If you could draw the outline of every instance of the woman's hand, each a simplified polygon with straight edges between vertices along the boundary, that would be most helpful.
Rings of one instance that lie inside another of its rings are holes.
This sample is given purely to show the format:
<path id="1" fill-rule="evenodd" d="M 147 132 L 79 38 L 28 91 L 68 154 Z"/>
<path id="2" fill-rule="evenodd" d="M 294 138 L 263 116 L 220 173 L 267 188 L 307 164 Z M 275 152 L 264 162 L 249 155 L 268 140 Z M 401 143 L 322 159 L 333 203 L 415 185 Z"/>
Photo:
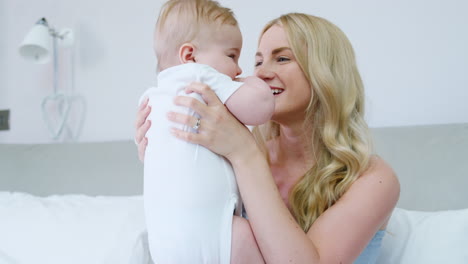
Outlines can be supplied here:
<path id="1" fill-rule="evenodd" d="M 141 162 L 144 162 L 144 157 L 146 148 L 148 143 L 148 139 L 146 138 L 146 134 L 149 129 L 151 125 L 151 121 L 147 119 L 151 111 L 151 106 L 148 105 L 149 100 L 147 97 L 140 105 L 137 113 L 135 126 L 136 128 L 135 142 L 138 148 L 138 155 Z"/>
<path id="2" fill-rule="evenodd" d="M 200 117 L 200 124 L 198 129 L 198 133 L 194 133 L 173 128 L 172 133 L 177 137 L 183 140 L 204 146 L 214 152 L 225 157 L 231 161 L 237 157 L 242 157 L 243 153 L 248 150 L 248 146 L 256 146 L 255 140 L 249 130 L 234 117 L 222 103 L 209 86 L 201 83 L 192 83 L 186 89 L 187 93 L 195 92 L 201 95 L 206 105 L 194 98 L 186 96 L 178 96 L 175 100 L 175 105 L 184 106 L 193 109 Z M 168 120 L 192 127 L 198 122 L 196 117 L 173 112 L 168 112 Z"/>

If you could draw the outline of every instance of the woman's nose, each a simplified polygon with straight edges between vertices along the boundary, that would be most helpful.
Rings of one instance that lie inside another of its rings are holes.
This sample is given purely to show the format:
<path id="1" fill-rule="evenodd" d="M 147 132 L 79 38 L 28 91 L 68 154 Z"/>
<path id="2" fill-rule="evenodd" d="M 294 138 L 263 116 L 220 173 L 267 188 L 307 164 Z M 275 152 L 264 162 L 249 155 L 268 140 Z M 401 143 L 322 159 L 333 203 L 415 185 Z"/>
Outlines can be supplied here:
<path id="1" fill-rule="evenodd" d="M 264 80 L 268 79 L 272 79 L 274 76 L 274 72 L 270 69 L 262 65 L 263 66 L 258 66 L 255 71 L 255 75 L 259 78 Z"/>

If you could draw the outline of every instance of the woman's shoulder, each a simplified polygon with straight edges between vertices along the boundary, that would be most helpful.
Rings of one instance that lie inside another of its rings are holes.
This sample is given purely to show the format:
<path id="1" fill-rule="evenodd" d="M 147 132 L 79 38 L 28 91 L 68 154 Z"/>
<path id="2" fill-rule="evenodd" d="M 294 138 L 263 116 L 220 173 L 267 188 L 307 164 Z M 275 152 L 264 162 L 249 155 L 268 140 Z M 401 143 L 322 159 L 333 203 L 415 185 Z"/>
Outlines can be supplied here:
<path id="1" fill-rule="evenodd" d="M 358 178 L 343 195 L 338 202 L 345 207 L 352 208 L 357 214 L 368 215 L 370 211 L 375 218 L 371 225 L 376 224 L 380 225 L 380 229 L 385 228 L 389 218 L 398 201 L 400 193 L 400 185 L 397 177 L 391 166 L 378 156 L 373 156 L 370 160 L 369 167 Z"/>
<path id="2" fill-rule="evenodd" d="M 363 172 L 353 185 L 357 185 L 358 188 L 366 189 L 373 192 L 378 192 L 386 197 L 388 202 L 392 204 L 397 202 L 399 197 L 400 191 L 400 184 L 397 175 L 393 169 L 385 160 L 378 156 L 372 156 L 369 163 L 367 170 Z"/>
<path id="3" fill-rule="evenodd" d="M 360 178 L 378 178 L 385 179 L 391 181 L 395 183 L 398 183 L 398 179 L 396 174 L 391 165 L 387 163 L 384 159 L 376 155 L 372 155 L 370 159 L 368 168 L 361 174 Z"/>

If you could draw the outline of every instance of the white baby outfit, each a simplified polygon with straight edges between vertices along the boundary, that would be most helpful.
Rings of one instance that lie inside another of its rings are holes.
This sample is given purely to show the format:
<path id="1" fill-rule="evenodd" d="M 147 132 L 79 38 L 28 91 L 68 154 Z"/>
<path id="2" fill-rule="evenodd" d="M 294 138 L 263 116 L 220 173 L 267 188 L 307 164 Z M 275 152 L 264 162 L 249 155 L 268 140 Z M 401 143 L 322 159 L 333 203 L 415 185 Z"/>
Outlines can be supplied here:
<path id="1" fill-rule="evenodd" d="M 170 128 L 175 127 L 187 131 L 197 132 L 190 127 L 170 122 L 166 115 L 170 111 L 183 113 L 199 117 L 190 109 L 174 105 L 174 96 L 183 95 L 194 97 L 203 102 L 199 94 L 186 94 L 184 90 L 187 85 L 195 81 L 205 83 L 212 88 L 223 103 L 243 84 L 234 81 L 228 76 L 220 73 L 207 65 L 188 63 L 166 69 L 158 74 L 158 87 L 149 88 L 141 97 L 140 102 L 147 96 L 152 107 L 148 119 L 152 120 L 151 127 L 146 135 L 148 139 L 144 163 L 144 194 L 145 214 L 151 255 L 156 264 L 185 264 L 189 263 L 230 264 L 231 239 L 233 212 L 238 216 L 241 212 L 241 203 L 233 169 L 226 159 L 201 146 L 178 139 L 170 133 Z M 204 127 L 202 118 L 200 127 Z"/>

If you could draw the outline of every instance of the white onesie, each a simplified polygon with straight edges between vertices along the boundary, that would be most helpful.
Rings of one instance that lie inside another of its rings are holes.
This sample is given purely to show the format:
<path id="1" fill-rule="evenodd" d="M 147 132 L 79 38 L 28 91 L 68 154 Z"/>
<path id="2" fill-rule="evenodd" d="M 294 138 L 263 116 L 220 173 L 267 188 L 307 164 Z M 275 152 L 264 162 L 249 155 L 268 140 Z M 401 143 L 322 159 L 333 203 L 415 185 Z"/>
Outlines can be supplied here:
<path id="1" fill-rule="evenodd" d="M 148 139 L 144 163 L 144 196 L 145 214 L 151 255 L 156 264 L 176 264 L 199 263 L 230 264 L 231 239 L 233 212 L 240 214 L 241 203 L 233 170 L 229 162 L 222 157 L 201 146 L 180 140 L 170 133 L 170 126 L 188 131 L 193 128 L 167 121 L 166 114 L 171 111 L 197 116 L 191 109 L 174 105 L 173 99 L 177 95 L 193 96 L 202 102 L 201 96 L 195 93 L 187 95 L 184 90 L 188 84 L 195 81 L 205 83 L 212 88 L 223 103 L 243 84 L 234 81 L 228 76 L 220 73 L 208 66 L 194 63 L 187 63 L 167 69 L 158 74 L 158 87 L 149 88 L 140 99 L 140 104 L 145 96 L 149 97 L 149 103 L 152 107 L 148 120 L 152 120 L 151 127 L 146 135 Z"/>

